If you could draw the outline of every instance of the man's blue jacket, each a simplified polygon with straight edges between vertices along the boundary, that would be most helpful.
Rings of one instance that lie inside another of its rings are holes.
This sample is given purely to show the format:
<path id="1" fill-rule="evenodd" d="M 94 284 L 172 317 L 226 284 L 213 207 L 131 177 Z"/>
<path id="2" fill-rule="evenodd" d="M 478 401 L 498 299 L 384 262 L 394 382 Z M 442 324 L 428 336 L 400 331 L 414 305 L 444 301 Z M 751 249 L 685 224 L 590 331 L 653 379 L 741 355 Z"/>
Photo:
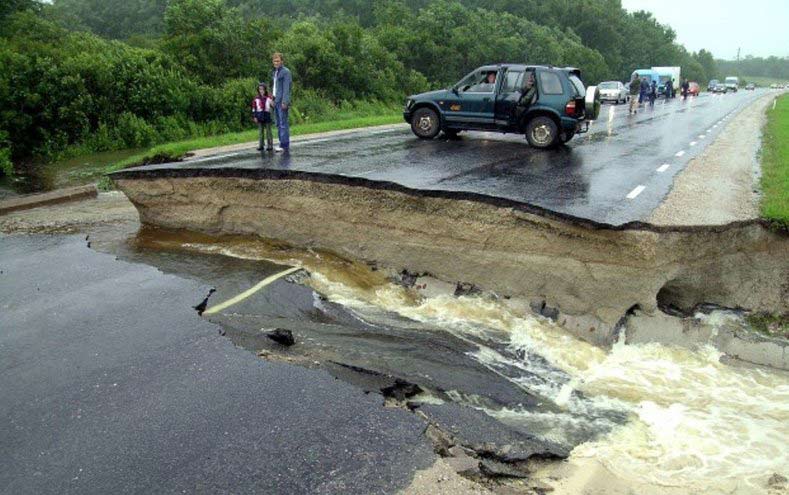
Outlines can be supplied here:
<path id="1" fill-rule="evenodd" d="M 279 71 L 276 69 L 272 71 L 272 81 L 276 80 L 277 93 L 275 97 L 275 104 L 279 105 L 283 103 L 290 106 L 291 98 L 292 77 L 290 70 L 284 65 L 280 67 Z"/>

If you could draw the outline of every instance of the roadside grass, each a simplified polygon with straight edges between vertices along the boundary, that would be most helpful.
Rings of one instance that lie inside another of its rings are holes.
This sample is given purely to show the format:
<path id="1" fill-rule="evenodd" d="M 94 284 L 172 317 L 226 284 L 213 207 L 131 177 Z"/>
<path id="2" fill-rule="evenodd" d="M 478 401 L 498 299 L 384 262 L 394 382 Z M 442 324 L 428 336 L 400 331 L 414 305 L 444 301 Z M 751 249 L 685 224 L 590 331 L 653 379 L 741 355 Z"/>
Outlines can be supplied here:
<path id="1" fill-rule="evenodd" d="M 789 95 L 783 95 L 777 99 L 775 107 L 768 110 L 767 121 L 764 132 L 761 161 L 762 169 L 761 186 L 762 192 L 761 213 L 764 218 L 770 221 L 780 228 L 789 229 Z"/>
<path id="2" fill-rule="evenodd" d="M 196 150 L 242 143 L 255 142 L 258 138 L 258 129 L 253 129 L 246 131 L 203 137 L 157 145 L 152 147 L 147 150 L 111 164 L 105 168 L 105 173 L 109 173 L 129 167 L 153 163 L 161 163 L 180 160 L 187 154 Z M 402 122 L 402 114 L 393 112 L 374 116 L 353 117 L 344 119 L 295 125 L 291 127 L 291 136 L 313 134 L 338 130 L 361 128 L 397 123 Z M 110 185 L 102 180 L 100 186 Z"/>

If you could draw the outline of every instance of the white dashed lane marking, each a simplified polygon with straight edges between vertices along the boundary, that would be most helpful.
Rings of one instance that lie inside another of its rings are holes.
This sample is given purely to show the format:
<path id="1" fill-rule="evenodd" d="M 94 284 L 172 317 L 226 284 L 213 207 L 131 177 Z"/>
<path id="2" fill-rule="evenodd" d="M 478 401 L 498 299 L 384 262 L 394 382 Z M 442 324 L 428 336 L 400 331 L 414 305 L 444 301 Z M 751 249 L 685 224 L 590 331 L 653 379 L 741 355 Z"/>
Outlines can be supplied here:
<path id="1" fill-rule="evenodd" d="M 677 157 L 681 157 L 686 153 L 684 152 L 686 151 L 682 150 L 678 152 L 674 155 Z"/>
<path id="2" fill-rule="evenodd" d="M 689 143 L 690 146 L 694 146 L 698 143 L 695 141 L 693 141 Z"/>
<path id="3" fill-rule="evenodd" d="M 655 170 L 659 173 L 665 172 L 670 166 L 669 164 L 668 164 L 664 164 L 662 165 Z"/>
<path id="4" fill-rule="evenodd" d="M 633 199 L 639 195 L 645 188 L 645 186 L 641 185 L 640 185 L 635 188 L 627 195 L 627 199 Z"/>

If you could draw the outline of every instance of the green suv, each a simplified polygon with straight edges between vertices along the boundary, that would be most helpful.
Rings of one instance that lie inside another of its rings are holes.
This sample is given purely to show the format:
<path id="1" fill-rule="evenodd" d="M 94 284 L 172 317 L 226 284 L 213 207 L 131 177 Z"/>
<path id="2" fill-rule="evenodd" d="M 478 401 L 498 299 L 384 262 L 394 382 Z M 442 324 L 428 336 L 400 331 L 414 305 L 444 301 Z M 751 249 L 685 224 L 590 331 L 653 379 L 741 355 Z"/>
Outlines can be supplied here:
<path id="1" fill-rule="evenodd" d="M 404 118 L 410 125 L 415 135 L 424 139 L 432 139 L 442 132 L 451 138 L 465 130 L 493 131 L 524 134 L 531 145 L 538 148 L 546 148 L 569 141 L 574 135 L 586 132 L 590 121 L 597 119 L 600 109 L 600 94 L 596 87 L 585 88 L 578 69 L 516 64 L 485 65 L 474 70 L 450 88 L 413 95 L 406 99 Z"/>

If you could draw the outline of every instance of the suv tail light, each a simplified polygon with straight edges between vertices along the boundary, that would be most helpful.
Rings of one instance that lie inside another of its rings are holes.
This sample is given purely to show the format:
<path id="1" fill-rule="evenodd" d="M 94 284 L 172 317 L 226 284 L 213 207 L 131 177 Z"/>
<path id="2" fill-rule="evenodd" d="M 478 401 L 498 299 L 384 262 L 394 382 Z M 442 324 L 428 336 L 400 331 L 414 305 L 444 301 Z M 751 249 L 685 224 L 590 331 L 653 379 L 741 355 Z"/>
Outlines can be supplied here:
<path id="1" fill-rule="evenodd" d="M 573 100 L 568 101 L 565 107 L 565 113 L 569 116 L 575 116 L 577 111 L 576 102 L 577 101 L 573 99 Z"/>

